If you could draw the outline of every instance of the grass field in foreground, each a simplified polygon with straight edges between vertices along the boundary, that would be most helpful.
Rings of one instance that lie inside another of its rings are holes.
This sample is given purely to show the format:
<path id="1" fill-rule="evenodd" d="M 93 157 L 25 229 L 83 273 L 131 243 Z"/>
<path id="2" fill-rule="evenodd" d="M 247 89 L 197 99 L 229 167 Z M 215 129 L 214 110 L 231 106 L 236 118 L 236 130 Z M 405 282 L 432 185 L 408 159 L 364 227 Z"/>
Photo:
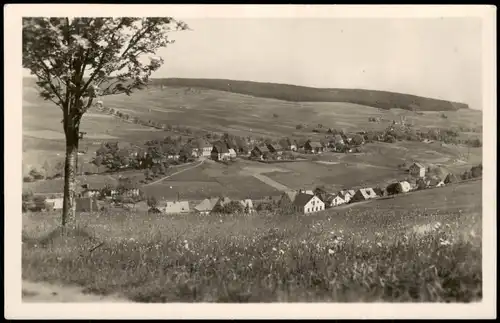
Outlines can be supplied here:
<path id="1" fill-rule="evenodd" d="M 479 301 L 482 297 L 481 236 L 481 180 L 413 193 L 391 199 L 379 200 L 340 210 L 334 209 L 309 216 L 285 215 L 262 216 L 149 216 L 133 214 L 119 214 L 79 215 L 77 229 L 64 239 L 55 230 L 60 214 L 31 214 L 23 216 L 22 279 L 77 284 L 92 292 L 106 294 L 117 292 L 136 302 L 217 302 L 330 301 L 338 302 L 361 301 L 406 301 L 461 302 Z M 102 246 L 90 253 L 90 249 L 102 242 Z"/>

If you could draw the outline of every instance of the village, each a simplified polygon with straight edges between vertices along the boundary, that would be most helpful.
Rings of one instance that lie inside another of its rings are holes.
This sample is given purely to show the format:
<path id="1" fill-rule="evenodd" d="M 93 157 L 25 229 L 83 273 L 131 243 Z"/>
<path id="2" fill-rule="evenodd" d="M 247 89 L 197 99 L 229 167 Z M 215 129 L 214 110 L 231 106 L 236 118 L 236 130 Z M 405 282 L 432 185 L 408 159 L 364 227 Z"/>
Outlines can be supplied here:
<path id="1" fill-rule="evenodd" d="M 129 209 L 143 209 L 151 213 L 175 215 L 193 212 L 201 215 L 216 214 L 251 214 L 255 212 L 282 212 L 306 215 L 345 205 L 432 188 L 437 188 L 460 181 L 455 174 L 450 173 L 440 177 L 430 173 L 430 168 L 419 162 L 414 161 L 404 166 L 404 170 L 408 175 L 404 180 L 396 181 L 385 187 L 376 186 L 353 189 L 344 189 L 334 193 L 322 187 L 317 187 L 313 190 L 300 188 L 285 191 L 278 195 L 256 200 L 249 199 L 233 200 L 226 196 L 216 196 L 198 201 L 191 201 L 178 199 L 157 201 L 154 197 L 147 197 L 138 186 L 126 177 L 121 178 L 117 186 L 92 187 L 88 184 L 82 184 L 76 202 L 77 212 L 97 212 L 105 209 L 105 205 Z M 211 143 L 204 139 L 191 139 L 187 144 L 191 149 L 182 148 L 180 154 L 171 153 L 158 156 L 150 152 L 142 153 L 135 151 L 129 153 L 131 157 L 137 158 L 137 166 L 147 167 L 146 172 L 157 167 L 168 166 L 170 160 L 180 161 L 181 156 L 190 155 L 183 158 L 184 163 L 196 161 L 201 163 L 207 159 L 217 163 L 226 164 L 241 159 L 258 162 L 305 160 L 304 157 L 323 154 L 325 152 L 347 152 L 359 149 L 365 142 L 364 137 L 355 143 L 353 137 L 345 134 L 337 134 L 325 143 L 308 140 L 297 141 L 282 140 L 278 143 L 258 143 L 251 149 L 244 150 L 226 139 L 217 140 Z M 40 210 L 57 210 L 63 207 L 63 197 L 52 197 L 33 203 L 38 205 Z M 478 165 L 459 177 L 464 180 L 482 176 L 482 166 Z M 130 167 L 130 158 L 125 166 Z"/>

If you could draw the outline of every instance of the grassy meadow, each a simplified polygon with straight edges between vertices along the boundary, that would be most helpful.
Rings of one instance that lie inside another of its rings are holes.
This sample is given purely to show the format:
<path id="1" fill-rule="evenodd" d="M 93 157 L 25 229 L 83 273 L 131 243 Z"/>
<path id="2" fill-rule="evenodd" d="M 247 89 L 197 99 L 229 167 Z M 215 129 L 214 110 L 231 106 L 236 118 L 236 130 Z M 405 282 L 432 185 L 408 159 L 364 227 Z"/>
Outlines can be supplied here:
<path id="1" fill-rule="evenodd" d="M 372 201 L 337 210 L 333 209 L 308 216 L 285 214 L 241 216 L 198 216 L 193 214 L 174 216 L 133 213 L 79 214 L 76 228 L 63 238 L 57 229 L 60 213 L 23 214 L 22 279 L 80 285 L 88 292 L 103 294 L 118 293 L 135 302 L 291 302 L 325 301 L 344 302 L 356 301 L 425 302 L 467 302 L 480 301 L 482 297 L 481 180 Z"/>

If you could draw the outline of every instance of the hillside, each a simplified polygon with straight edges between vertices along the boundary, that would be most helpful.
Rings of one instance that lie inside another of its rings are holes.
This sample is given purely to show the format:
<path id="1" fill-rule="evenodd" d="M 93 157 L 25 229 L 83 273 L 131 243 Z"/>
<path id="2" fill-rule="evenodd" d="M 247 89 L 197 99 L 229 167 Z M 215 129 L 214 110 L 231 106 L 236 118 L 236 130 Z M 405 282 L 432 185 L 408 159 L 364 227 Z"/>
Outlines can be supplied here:
<path id="1" fill-rule="evenodd" d="M 425 111 L 455 111 L 459 109 L 468 109 L 468 105 L 466 104 L 399 93 L 361 89 L 348 89 L 316 88 L 283 84 L 216 79 L 165 78 L 167 79 L 151 79 L 152 85 L 161 85 L 179 87 L 189 87 L 209 89 L 230 92 L 249 95 L 257 97 L 262 97 L 294 102 L 343 102 L 369 106 L 382 109 L 399 109 Z"/>
<path id="2" fill-rule="evenodd" d="M 293 102 L 326 102 L 349 103 L 377 108 L 386 110 L 395 109 L 400 109 L 414 111 L 455 111 L 461 109 L 469 109 L 467 104 L 418 96 L 407 94 L 384 91 L 362 89 L 318 88 L 300 86 L 285 84 L 219 79 L 163 78 L 165 79 L 150 79 L 150 87 L 162 86 L 188 88 L 196 88 L 221 91 L 258 97 Z M 35 80 L 32 78 L 23 78 L 24 85 L 30 87 L 35 86 Z"/>

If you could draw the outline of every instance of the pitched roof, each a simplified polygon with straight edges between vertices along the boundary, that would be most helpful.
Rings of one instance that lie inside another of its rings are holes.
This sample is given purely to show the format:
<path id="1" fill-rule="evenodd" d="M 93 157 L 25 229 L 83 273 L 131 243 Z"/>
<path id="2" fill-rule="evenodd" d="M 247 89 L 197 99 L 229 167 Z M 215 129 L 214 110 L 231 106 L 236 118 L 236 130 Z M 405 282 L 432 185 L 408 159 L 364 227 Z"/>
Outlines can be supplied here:
<path id="1" fill-rule="evenodd" d="M 335 200 L 339 200 L 343 202 L 345 202 L 345 199 L 343 198 L 339 195 L 329 195 L 327 199 L 328 204 L 329 203 L 331 203 Z"/>
<path id="2" fill-rule="evenodd" d="M 188 212 L 189 210 L 189 205 L 188 201 L 167 201 L 162 207 L 165 213 L 177 213 Z"/>
<path id="3" fill-rule="evenodd" d="M 291 202 L 294 202 L 295 199 L 298 194 L 299 194 L 298 191 L 293 191 L 293 190 L 291 191 L 286 191 L 284 194 L 289 198 Z"/>
<path id="4" fill-rule="evenodd" d="M 212 210 L 216 204 L 219 200 L 219 198 L 213 198 L 209 199 L 205 199 L 200 203 L 196 206 L 195 205 L 194 209 L 200 212 L 212 211 Z"/>
<path id="5" fill-rule="evenodd" d="M 274 149 L 275 151 L 279 151 L 283 150 L 283 147 L 279 144 L 268 144 L 267 146 L 270 150 L 271 148 Z"/>
<path id="6" fill-rule="evenodd" d="M 269 150 L 267 146 L 263 145 L 264 146 L 257 146 L 253 148 L 256 149 L 260 151 L 262 153 L 269 152 Z"/>
<path id="7" fill-rule="evenodd" d="M 363 198 L 367 199 L 375 197 L 377 197 L 377 195 L 373 189 L 374 188 L 362 188 L 358 190 L 363 197 Z"/>
<path id="8" fill-rule="evenodd" d="M 218 153 L 227 153 L 229 152 L 227 144 L 221 141 L 218 141 L 213 143 L 213 148 L 217 150 Z"/>
<path id="9" fill-rule="evenodd" d="M 339 193 L 339 194 L 342 198 L 346 198 L 345 197 L 347 194 L 351 196 L 351 197 L 355 195 L 355 190 L 341 190 Z"/>
<path id="10" fill-rule="evenodd" d="M 426 167 L 421 164 L 422 163 L 417 162 L 414 162 L 414 164 L 413 162 L 411 166 L 410 164 L 410 167 L 414 165 L 420 168 L 424 168 Z"/>
<path id="11" fill-rule="evenodd" d="M 298 193 L 295 198 L 293 204 L 294 202 L 294 205 L 301 207 L 305 206 L 314 196 L 314 195 L 303 193 Z"/>
<path id="12" fill-rule="evenodd" d="M 307 144 L 312 148 L 322 148 L 323 146 L 320 142 L 312 141 L 311 141 Z"/>
<path id="13" fill-rule="evenodd" d="M 203 148 L 210 147 L 213 145 L 205 139 L 203 138 L 199 138 L 195 140 L 192 140 L 191 143 L 194 148 L 195 147 L 199 147 Z"/>

